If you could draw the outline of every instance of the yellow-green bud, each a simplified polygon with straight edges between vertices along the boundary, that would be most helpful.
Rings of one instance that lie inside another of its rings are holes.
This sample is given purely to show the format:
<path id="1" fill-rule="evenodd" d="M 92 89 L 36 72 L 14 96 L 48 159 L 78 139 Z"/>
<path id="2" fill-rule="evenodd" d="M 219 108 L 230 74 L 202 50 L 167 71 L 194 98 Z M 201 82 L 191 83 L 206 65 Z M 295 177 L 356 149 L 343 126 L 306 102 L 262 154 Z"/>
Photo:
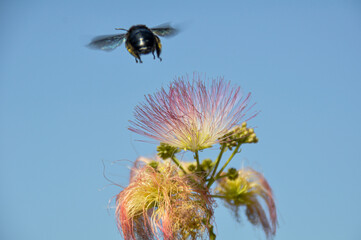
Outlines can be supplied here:
<path id="1" fill-rule="evenodd" d="M 201 164 L 202 169 L 206 171 L 212 168 L 213 164 L 213 161 L 212 160 L 207 158 L 208 159 L 204 159 Z"/>
<path id="2" fill-rule="evenodd" d="M 256 143 L 258 142 L 258 138 L 257 138 L 253 128 L 247 128 L 247 126 L 246 122 L 243 122 L 240 126 L 236 126 L 234 127 L 220 139 L 220 144 L 230 150 L 239 145 L 245 143 Z"/>
<path id="3" fill-rule="evenodd" d="M 188 167 L 188 169 L 190 172 L 194 172 L 196 169 L 196 165 L 192 164 L 191 163 Z"/>
<path id="4" fill-rule="evenodd" d="M 237 169 L 233 168 L 232 168 L 228 169 L 228 171 L 227 176 L 229 180 L 233 180 L 237 179 L 237 178 L 239 175 Z"/>
<path id="5" fill-rule="evenodd" d="M 169 145 L 165 143 L 160 143 L 160 144 L 157 148 L 159 158 L 160 157 L 164 160 L 165 160 L 172 157 L 177 153 L 180 152 L 180 149 Z"/>
<path id="6" fill-rule="evenodd" d="M 148 163 L 148 165 L 155 169 L 157 169 L 157 168 L 159 164 L 160 163 L 156 161 L 152 161 Z"/>

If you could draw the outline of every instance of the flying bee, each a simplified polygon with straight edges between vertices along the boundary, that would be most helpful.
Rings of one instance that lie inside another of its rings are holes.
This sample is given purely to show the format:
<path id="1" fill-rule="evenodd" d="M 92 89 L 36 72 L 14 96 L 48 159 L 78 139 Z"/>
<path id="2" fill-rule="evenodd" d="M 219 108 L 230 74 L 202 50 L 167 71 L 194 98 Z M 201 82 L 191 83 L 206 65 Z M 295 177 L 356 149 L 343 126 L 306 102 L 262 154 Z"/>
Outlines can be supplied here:
<path id="1" fill-rule="evenodd" d="M 154 52 L 156 52 L 158 58 L 162 61 L 162 59 L 160 56 L 162 48 L 161 42 L 158 36 L 165 37 L 175 35 L 177 32 L 177 30 L 168 25 L 163 25 L 153 28 L 149 28 L 144 25 L 133 25 L 129 30 L 121 28 L 116 28 L 116 30 L 123 30 L 127 33 L 114 35 L 99 36 L 93 39 L 88 46 L 92 48 L 102 50 L 109 51 L 113 50 L 119 46 L 125 41 L 125 45 L 128 51 L 131 55 L 135 57 L 135 61 L 142 63 L 140 56 L 141 55 L 152 53 L 154 60 L 155 58 Z"/>

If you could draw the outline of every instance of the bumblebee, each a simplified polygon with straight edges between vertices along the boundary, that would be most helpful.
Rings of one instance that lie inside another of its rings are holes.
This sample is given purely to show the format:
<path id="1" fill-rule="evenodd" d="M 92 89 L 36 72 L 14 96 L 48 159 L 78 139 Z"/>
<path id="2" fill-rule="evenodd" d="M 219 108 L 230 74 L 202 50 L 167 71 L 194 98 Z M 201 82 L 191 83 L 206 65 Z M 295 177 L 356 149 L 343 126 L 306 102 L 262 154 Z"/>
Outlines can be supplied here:
<path id="1" fill-rule="evenodd" d="M 151 53 L 153 54 L 153 58 L 155 59 L 154 51 L 161 62 L 163 60 L 160 56 L 162 48 L 161 42 L 158 36 L 164 37 L 176 35 L 177 30 L 168 25 L 163 25 L 153 28 L 149 28 L 144 25 L 133 25 L 129 30 L 121 28 L 116 28 L 116 30 L 123 30 L 127 33 L 114 35 L 99 36 L 93 39 L 88 46 L 91 48 L 109 51 L 113 50 L 119 46 L 125 41 L 125 45 L 128 51 L 131 55 L 135 57 L 136 64 L 137 62 L 143 63 L 142 62 L 140 55 L 145 55 Z"/>

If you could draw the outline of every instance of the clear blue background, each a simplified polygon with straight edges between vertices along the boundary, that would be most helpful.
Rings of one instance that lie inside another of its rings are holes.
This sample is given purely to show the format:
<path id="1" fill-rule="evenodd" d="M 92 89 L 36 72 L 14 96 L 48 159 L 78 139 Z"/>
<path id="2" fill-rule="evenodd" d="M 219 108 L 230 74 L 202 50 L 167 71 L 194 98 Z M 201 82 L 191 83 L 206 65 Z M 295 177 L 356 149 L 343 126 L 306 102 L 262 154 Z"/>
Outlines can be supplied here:
<path id="1" fill-rule="evenodd" d="M 151 157 L 155 154 L 155 145 L 134 141 L 140 138 L 127 130 L 133 109 L 142 100 L 144 95 L 168 84 L 175 76 L 200 72 L 211 76 L 222 76 L 252 93 L 256 108 L 262 112 L 248 124 L 255 126 L 260 143 L 246 146 L 232 166 L 250 165 L 263 172 L 274 189 L 279 217 L 278 240 L 361 239 L 361 162 L 360 152 L 361 118 L 361 1 L 176 1 L 88 1 L 6 0 L 0 2 L 0 158 L 0 239 L 9 240 L 120 239 L 114 219 L 113 201 L 108 208 L 108 201 L 121 190 L 118 186 L 111 186 L 102 174 L 105 161 L 105 175 L 121 185 L 127 185 L 130 162 L 140 155 Z M 136 24 L 155 26 L 167 22 L 181 26 L 182 32 L 172 39 L 163 39 L 163 61 L 153 60 L 151 55 L 143 56 L 144 64 L 137 64 L 123 46 L 110 53 L 90 50 L 84 46 L 96 35 L 117 33 L 115 27 L 127 28 Z M 264 233 L 244 221 L 240 225 L 233 220 L 229 211 L 219 202 L 216 214 L 218 239 L 264 239 Z M 216 154 L 216 149 L 202 152 L 202 157 Z"/>

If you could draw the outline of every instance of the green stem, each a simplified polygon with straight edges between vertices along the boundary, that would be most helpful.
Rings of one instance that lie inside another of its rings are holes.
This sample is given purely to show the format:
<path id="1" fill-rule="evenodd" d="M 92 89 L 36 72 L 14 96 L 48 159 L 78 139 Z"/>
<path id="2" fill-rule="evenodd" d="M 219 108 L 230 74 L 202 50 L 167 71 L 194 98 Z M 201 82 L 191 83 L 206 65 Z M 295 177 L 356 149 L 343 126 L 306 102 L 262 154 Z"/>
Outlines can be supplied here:
<path id="1" fill-rule="evenodd" d="M 213 230 L 214 230 L 214 226 L 209 223 L 208 229 L 209 235 L 209 239 L 212 240 L 216 240 L 216 235 Z"/>
<path id="2" fill-rule="evenodd" d="M 209 240 L 216 240 L 216 234 L 214 232 L 214 227 L 211 223 L 211 216 L 209 216 L 207 220 L 207 227 L 209 235 Z"/>
<path id="3" fill-rule="evenodd" d="M 223 174 L 223 175 L 217 177 L 216 175 L 215 180 L 222 179 L 220 178 L 228 177 L 229 176 L 228 172 L 227 174 Z"/>
<path id="4" fill-rule="evenodd" d="M 226 196 L 216 195 L 211 195 L 211 197 L 216 198 L 228 198 Z"/>
<path id="5" fill-rule="evenodd" d="M 194 158 L 196 159 L 197 165 L 196 169 L 199 170 L 200 168 L 200 164 L 198 150 L 197 150 L 193 153 L 195 153 Z"/>
<path id="6" fill-rule="evenodd" d="M 209 182 L 207 186 L 208 188 L 213 184 L 214 180 L 214 178 L 213 178 L 217 169 L 223 154 L 225 151 L 226 146 L 224 145 L 222 145 L 221 150 L 215 162 L 215 165 L 212 173 L 210 179 L 209 177 Z"/>
<path id="7" fill-rule="evenodd" d="M 234 156 L 238 151 L 241 145 L 242 144 L 238 144 L 234 151 L 233 151 L 231 155 L 227 161 L 223 166 L 219 172 L 217 174 L 215 178 L 215 180 L 218 179 L 221 174 L 226 167 L 232 159 Z"/>
<path id="8" fill-rule="evenodd" d="M 182 166 L 178 159 L 174 156 L 171 157 L 171 158 L 174 163 L 185 173 L 183 174 L 187 174 L 187 173 Z"/>

